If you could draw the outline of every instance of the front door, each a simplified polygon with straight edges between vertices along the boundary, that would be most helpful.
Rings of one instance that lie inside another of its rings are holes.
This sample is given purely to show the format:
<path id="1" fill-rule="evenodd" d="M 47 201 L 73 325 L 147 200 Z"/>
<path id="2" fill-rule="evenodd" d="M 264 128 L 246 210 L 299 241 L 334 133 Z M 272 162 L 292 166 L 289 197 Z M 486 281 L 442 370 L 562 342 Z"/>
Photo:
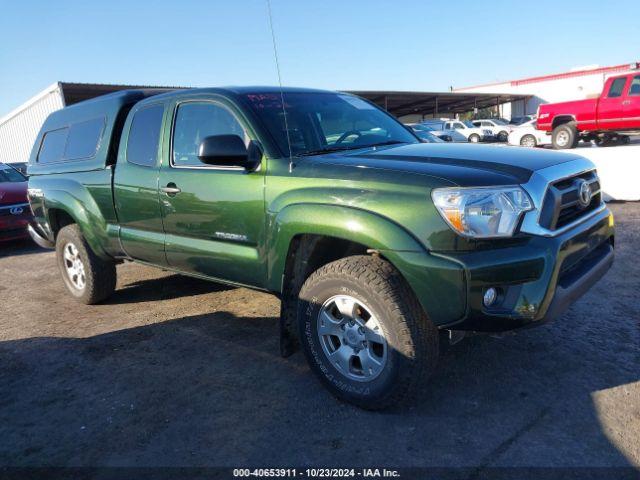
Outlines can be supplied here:
<path id="1" fill-rule="evenodd" d="M 626 129 L 640 130 L 640 74 L 638 74 L 633 76 L 628 91 L 626 98 L 623 101 L 623 111 L 625 126 Z"/>
<path id="2" fill-rule="evenodd" d="M 614 78 L 611 83 L 605 96 L 601 97 L 598 103 L 598 111 L 597 115 L 598 121 L 598 128 L 603 129 L 614 130 L 624 128 L 623 115 L 623 94 L 625 87 L 627 77 Z"/>
<path id="3" fill-rule="evenodd" d="M 205 165 L 198 159 L 197 150 L 201 141 L 207 136 L 229 134 L 239 135 L 249 145 L 250 138 L 231 106 L 215 101 L 181 101 L 175 106 L 169 155 L 163 159 L 159 183 L 165 235 L 165 249 L 169 266 L 178 270 L 255 286 L 263 286 L 266 274 L 265 256 L 259 245 L 264 244 L 265 220 L 264 185 L 264 165 L 250 172 L 241 167 L 222 167 Z"/>

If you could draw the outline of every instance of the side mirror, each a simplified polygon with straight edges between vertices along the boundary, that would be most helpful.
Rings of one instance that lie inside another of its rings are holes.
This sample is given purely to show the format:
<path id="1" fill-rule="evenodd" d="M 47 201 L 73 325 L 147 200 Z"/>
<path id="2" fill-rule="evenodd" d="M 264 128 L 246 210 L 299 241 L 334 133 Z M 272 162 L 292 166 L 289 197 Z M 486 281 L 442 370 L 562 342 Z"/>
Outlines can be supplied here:
<path id="1" fill-rule="evenodd" d="M 201 142 L 198 148 L 198 157 L 204 164 L 219 166 L 238 166 L 247 168 L 250 167 L 249 162 L 249 153 L 242 138 L 237 135 L 214 135 L 205 137 Z"/>

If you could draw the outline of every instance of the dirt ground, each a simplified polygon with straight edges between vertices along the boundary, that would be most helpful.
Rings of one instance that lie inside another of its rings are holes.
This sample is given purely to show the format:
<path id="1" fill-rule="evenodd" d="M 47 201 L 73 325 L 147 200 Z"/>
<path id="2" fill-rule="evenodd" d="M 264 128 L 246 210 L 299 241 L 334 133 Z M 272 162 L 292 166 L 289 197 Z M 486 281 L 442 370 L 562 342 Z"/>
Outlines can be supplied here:
<path id="1" fill-rule="evenodd" d="M 134 264 L 118 266 L 118 290 L 107 303 L 93 307 L 76 304 L 65 292 L 52 254 L 27 242 L 4 245 L 0 253 L 0 466 L 404 466 L 471 467 L 476 474 L 491 467 L 510 466 L 624 467 L 640 465 L 640 203 L 612 204 L 617 222 L 616 263 L 607 276 L 560 319 L 551 324 L 500 338 L 475 336 L 444 353 L 438 373 L 425 387 L 419 402 L 410 408 L 380 413 L 366 412 L 334 400 L 311 374 L 300 352 L 285 360 L 278 356 L 278 300 L 269 295 L 205 282 Z"/>

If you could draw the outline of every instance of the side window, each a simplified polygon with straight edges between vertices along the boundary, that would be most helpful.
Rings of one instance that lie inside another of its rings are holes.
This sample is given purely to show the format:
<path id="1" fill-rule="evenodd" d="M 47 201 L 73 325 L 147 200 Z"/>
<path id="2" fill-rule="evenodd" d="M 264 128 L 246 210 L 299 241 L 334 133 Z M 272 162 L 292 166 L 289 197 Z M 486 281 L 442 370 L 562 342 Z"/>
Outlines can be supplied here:
<path id="1" fill-rule="evenodd" d="M 131 125 L 127 142 L 126 154 L 126 158 L 128 162 L 144 166 L 153 166 L 156 164 L 164 106 L 162 105 L 154 105 L 139 110 L 135 113 Z"/>
<path id="2" fill-rule="evenodd" d="M 640 75 L 637 75 L 633 77 L 630 87 L 629 91 L 629 95 L 633 95 L 634 96 L 640 95 Z"/>
<path id="3" fill-rule="evenodd" d="M 248 144 L 248 138 L 244 130 L 233 114 L 226 108 L 220 105 L 208 102 L 189 102 L 179 105 L 177 112 L 174 126 L 172 159 L 175 166 L 204 166 L 197 156 L 197 150 L 202 140 L 207 136 L 231 134 L 239 136 Z"/>
<path id="4" fill-rule="evenodd" d="M 626 81 L 627 77 L 622 77 L 614 80 L 611 85 L 607 96 L 610 98 L 620 97 L 624 88 Z"/>
<path id="5" fill-rule="evenodd" d="M 52 163 L 61 161 L 64 153 L 68 134 L 68 127 L 56 130 L 50 131 L 44 135 L 37 159 L 39 163 Z"/>
<path id="6" fill-rule="evenodd" d="M 77 159 L 91 157 L 96 153 L 103 131 L 105 123 L 105 118 L 97 118 L 91 120 L 74 124 L 70 126 L 64 154 L 64 159 Z"/>
<path id="7" fill-rule="evenodd" d="M 458 122 L 457 122 L 453 124 L 455 130 L 456 129 L 463 129 L 465 128 L 464 125 Z"/>

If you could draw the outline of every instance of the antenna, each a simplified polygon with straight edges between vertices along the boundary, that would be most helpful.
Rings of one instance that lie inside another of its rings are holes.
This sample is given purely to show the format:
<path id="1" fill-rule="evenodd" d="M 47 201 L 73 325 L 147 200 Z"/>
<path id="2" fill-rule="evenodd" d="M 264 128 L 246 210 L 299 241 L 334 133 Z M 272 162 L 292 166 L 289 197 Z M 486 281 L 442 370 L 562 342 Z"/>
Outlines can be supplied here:
<path id="1" fill-rule="evenodd" d="M 292 150 L 289 130 L 286 110 L 285 106 L 283 90 L 277 50 L 276 40 L 274 31 L 271 6 L 270 0 L 266 0 L 268 12 L 269 21 L 276 67 L 280 91 L 281 101 L 283 113 L 289 153 L 289 172 L 292 173 L 293 163 Z"/>

